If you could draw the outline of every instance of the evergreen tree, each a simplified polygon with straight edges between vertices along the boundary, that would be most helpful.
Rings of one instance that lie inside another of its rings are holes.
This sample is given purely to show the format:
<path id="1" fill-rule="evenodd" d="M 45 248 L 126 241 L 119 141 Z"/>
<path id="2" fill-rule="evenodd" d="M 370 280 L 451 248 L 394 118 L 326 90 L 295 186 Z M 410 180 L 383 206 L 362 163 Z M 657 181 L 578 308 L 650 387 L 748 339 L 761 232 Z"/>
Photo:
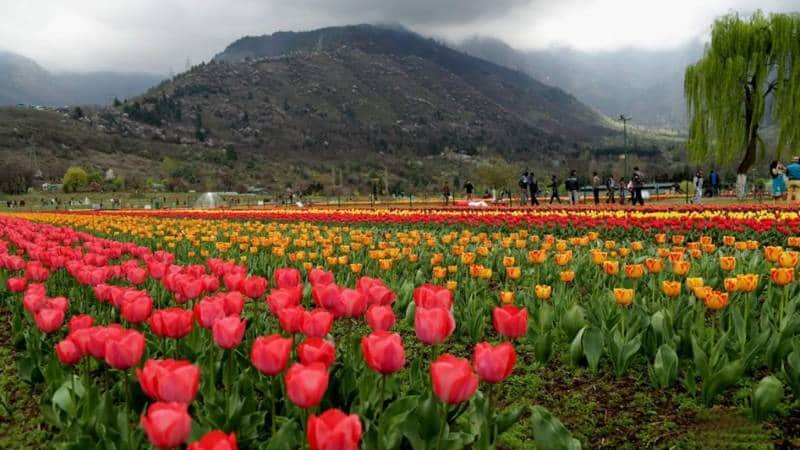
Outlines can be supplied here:
<path id="1" fill-rule="evenodd" d="M 741 156 L 737 171 L 737 192 L 743 197 L 747 172 L 766 151 L 765 145 L 759 133 L 766 117 L 770 117 L 780 129 L 776 152 L 779 157 L 786 146 L 793 150 L 800 150 L 800 56 L 800 14 L 773 14 L 768 16 L 756 11 L 747 21 L 732 13 L 719 19 L 713 25 L 711 43 L 706 47 L 704 57 L 686 69 L 684 87 L 689 115 L 689 151 L 694 158 L 701 159 L 711 156 L 720 163 L 731 162 Z"/>

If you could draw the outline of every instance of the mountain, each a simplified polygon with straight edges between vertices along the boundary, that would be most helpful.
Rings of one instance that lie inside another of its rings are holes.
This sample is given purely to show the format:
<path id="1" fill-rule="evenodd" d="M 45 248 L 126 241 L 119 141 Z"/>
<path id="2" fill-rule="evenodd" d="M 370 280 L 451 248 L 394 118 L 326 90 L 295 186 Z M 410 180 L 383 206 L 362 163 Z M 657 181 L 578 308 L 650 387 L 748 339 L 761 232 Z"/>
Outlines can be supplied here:
<path id="1" fill-rule="evenodd" d="M 32 60 L 17 54 L 0 51 L 0 105 L 9 105 L 26 104 L 48 106 L 105 105 L 110 104 L 115 97 L 121 99 L 141 94 L 162 80 L 162 76 L 143 73 L 99 72 L 74 72 L 50 73 Z"/>
<path id="2" fill-rule="evenodd" d="M 540 173 L 562 173 L 568 168 L 621 172 L 620 154 L 630 152 L 633 164 L 653 168 L 652 174 L 664 172 L 676 161 L 672 143 L 642 142 L 623 150 L 621 132 L 613 122 L 560 89 L 542 83 L 521 72 L 464 53 L 403 29 L 361 25 L 238 39 L 208 63 L 200 64 L 114 107 L 86 108 L 83 117 L 71 116 L 69 109 L 43 115 L 25 108 L 0 109 L 0 153 L 31 152 L 51 167 L 77 162 L 103 171 L 109 168 L 124 176 L 163 179 L 171 186 L 199 189 L 242 190 L 242 186 L 257 185 L 281 192 L 288 187 L 333 195 L 370 191 L 378 179 L 386 192 L 437 192 L 445 180 L 455 187 L 469 177 L 481 188 L 513 186 L 518 173 L 527 166 Z"/>
<path id="3" fill-rule="evenodd" d="M 652 127 L 679 129 L 685 129 L 687 120 L 683 95 L 683 74 L 686 66 L 694 62 L 702 56 L 703 46 L 698 40 L 670 50 L 623 49 L 612 51 L 585 52 L 567 48 L 555 48 L 533 51 L 519 51 L 498 40 L 490 38 L 471 38 L 455 46 L 468 53 L 508 67 L 520 70 L 544 82 L 561 88 L 573 94 L 580 100 L 611 117 L 618 117 L 621 113 L 633 117 L 636 123 Z"/>
<path id="4" fill-rule="evenodd" d="M 603 118 L 562 90 L 544 84 L 521 72 L 468 55 L 399 27 L 380 27 L 368 25 L 351 26 L 326 28 L 305 32 L 280 32 L 265 36 L 243 38 L 235 42 L 213 59 L 222 62 L 240 61 L 250 58 L 272 58 L 301 53 L 338 52 L 343 55 L 363 54 L 363 58 L 377 58 L 403 72 L 406 78 L 417 78 L 417 84 L 426 84 L 425 76 L 440 75 L 457 81 L 462 89 L 470 90 L 470 94 L 514 116 L 522 125 L 533 126 L 546 132 L 558 134 L 570 139 L 585 139 L 606 133 Z M 402 67 L 407 62 L 411 64 L 424 63 L 424 68 L 432 73 L 416 73 Z M 427 91 L 429 99 L 449 93 Z"/>

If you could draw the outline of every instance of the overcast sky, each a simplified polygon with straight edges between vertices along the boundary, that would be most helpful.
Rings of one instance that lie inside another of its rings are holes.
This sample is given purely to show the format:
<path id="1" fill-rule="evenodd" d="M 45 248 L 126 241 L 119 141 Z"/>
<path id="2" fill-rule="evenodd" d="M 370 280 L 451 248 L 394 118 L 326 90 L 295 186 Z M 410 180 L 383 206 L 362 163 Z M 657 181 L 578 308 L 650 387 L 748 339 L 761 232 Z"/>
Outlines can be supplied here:
<path id="1" fill-rule="evenodd" d="M 266 34 L 282 30 L 305 30 L 325 26 L 360 23 L 399 23 L 424 34 L 454 40 L 477 35 L 497 37 L 518 48 L 531 49 L 553 46 L 567 46 L 585 50 L 611 50 L 623 47 L 669 48 L 706 35 L 714 18 L 730 11 L 749 13 L 758 7 L 767 12 L 800 10 L 800 0 L 383 0 L 0 0 L 0 48 L 29 56 L 50 70 L 116 70 L 157 72 L 182 71 L 188 58 L 194 63 L 209 59 L 240 36 Z"/>

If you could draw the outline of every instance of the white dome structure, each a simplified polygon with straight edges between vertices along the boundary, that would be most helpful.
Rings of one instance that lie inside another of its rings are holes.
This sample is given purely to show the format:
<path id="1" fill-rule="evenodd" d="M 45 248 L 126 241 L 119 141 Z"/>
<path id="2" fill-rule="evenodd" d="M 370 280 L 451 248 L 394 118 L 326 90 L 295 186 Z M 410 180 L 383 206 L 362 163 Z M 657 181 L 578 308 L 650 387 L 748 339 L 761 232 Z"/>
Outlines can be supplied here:
<path id="1" fill-rule="evenodd" d="M 196 201 L 194 207 L 197 209 L 209 209 L 220 208 L 226 206 L 224 201 L 222 197 L 218 194 L 214 192 L 206 192 L 199 197 Z"/>

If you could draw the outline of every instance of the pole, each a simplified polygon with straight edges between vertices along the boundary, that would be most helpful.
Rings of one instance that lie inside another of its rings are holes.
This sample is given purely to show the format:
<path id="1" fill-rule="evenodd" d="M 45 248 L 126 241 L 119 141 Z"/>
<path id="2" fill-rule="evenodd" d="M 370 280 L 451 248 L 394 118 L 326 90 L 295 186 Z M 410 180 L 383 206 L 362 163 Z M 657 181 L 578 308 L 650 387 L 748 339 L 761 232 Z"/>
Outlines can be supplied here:
<path id="1" fill-rule="evenodd" d="M 619 120 L 623 122 L 624 151 L 624 175 L 625 179 L 628 179 L 628 151 L 627 128 L 627 122 L 632 119 L 621 113 Z"/>

